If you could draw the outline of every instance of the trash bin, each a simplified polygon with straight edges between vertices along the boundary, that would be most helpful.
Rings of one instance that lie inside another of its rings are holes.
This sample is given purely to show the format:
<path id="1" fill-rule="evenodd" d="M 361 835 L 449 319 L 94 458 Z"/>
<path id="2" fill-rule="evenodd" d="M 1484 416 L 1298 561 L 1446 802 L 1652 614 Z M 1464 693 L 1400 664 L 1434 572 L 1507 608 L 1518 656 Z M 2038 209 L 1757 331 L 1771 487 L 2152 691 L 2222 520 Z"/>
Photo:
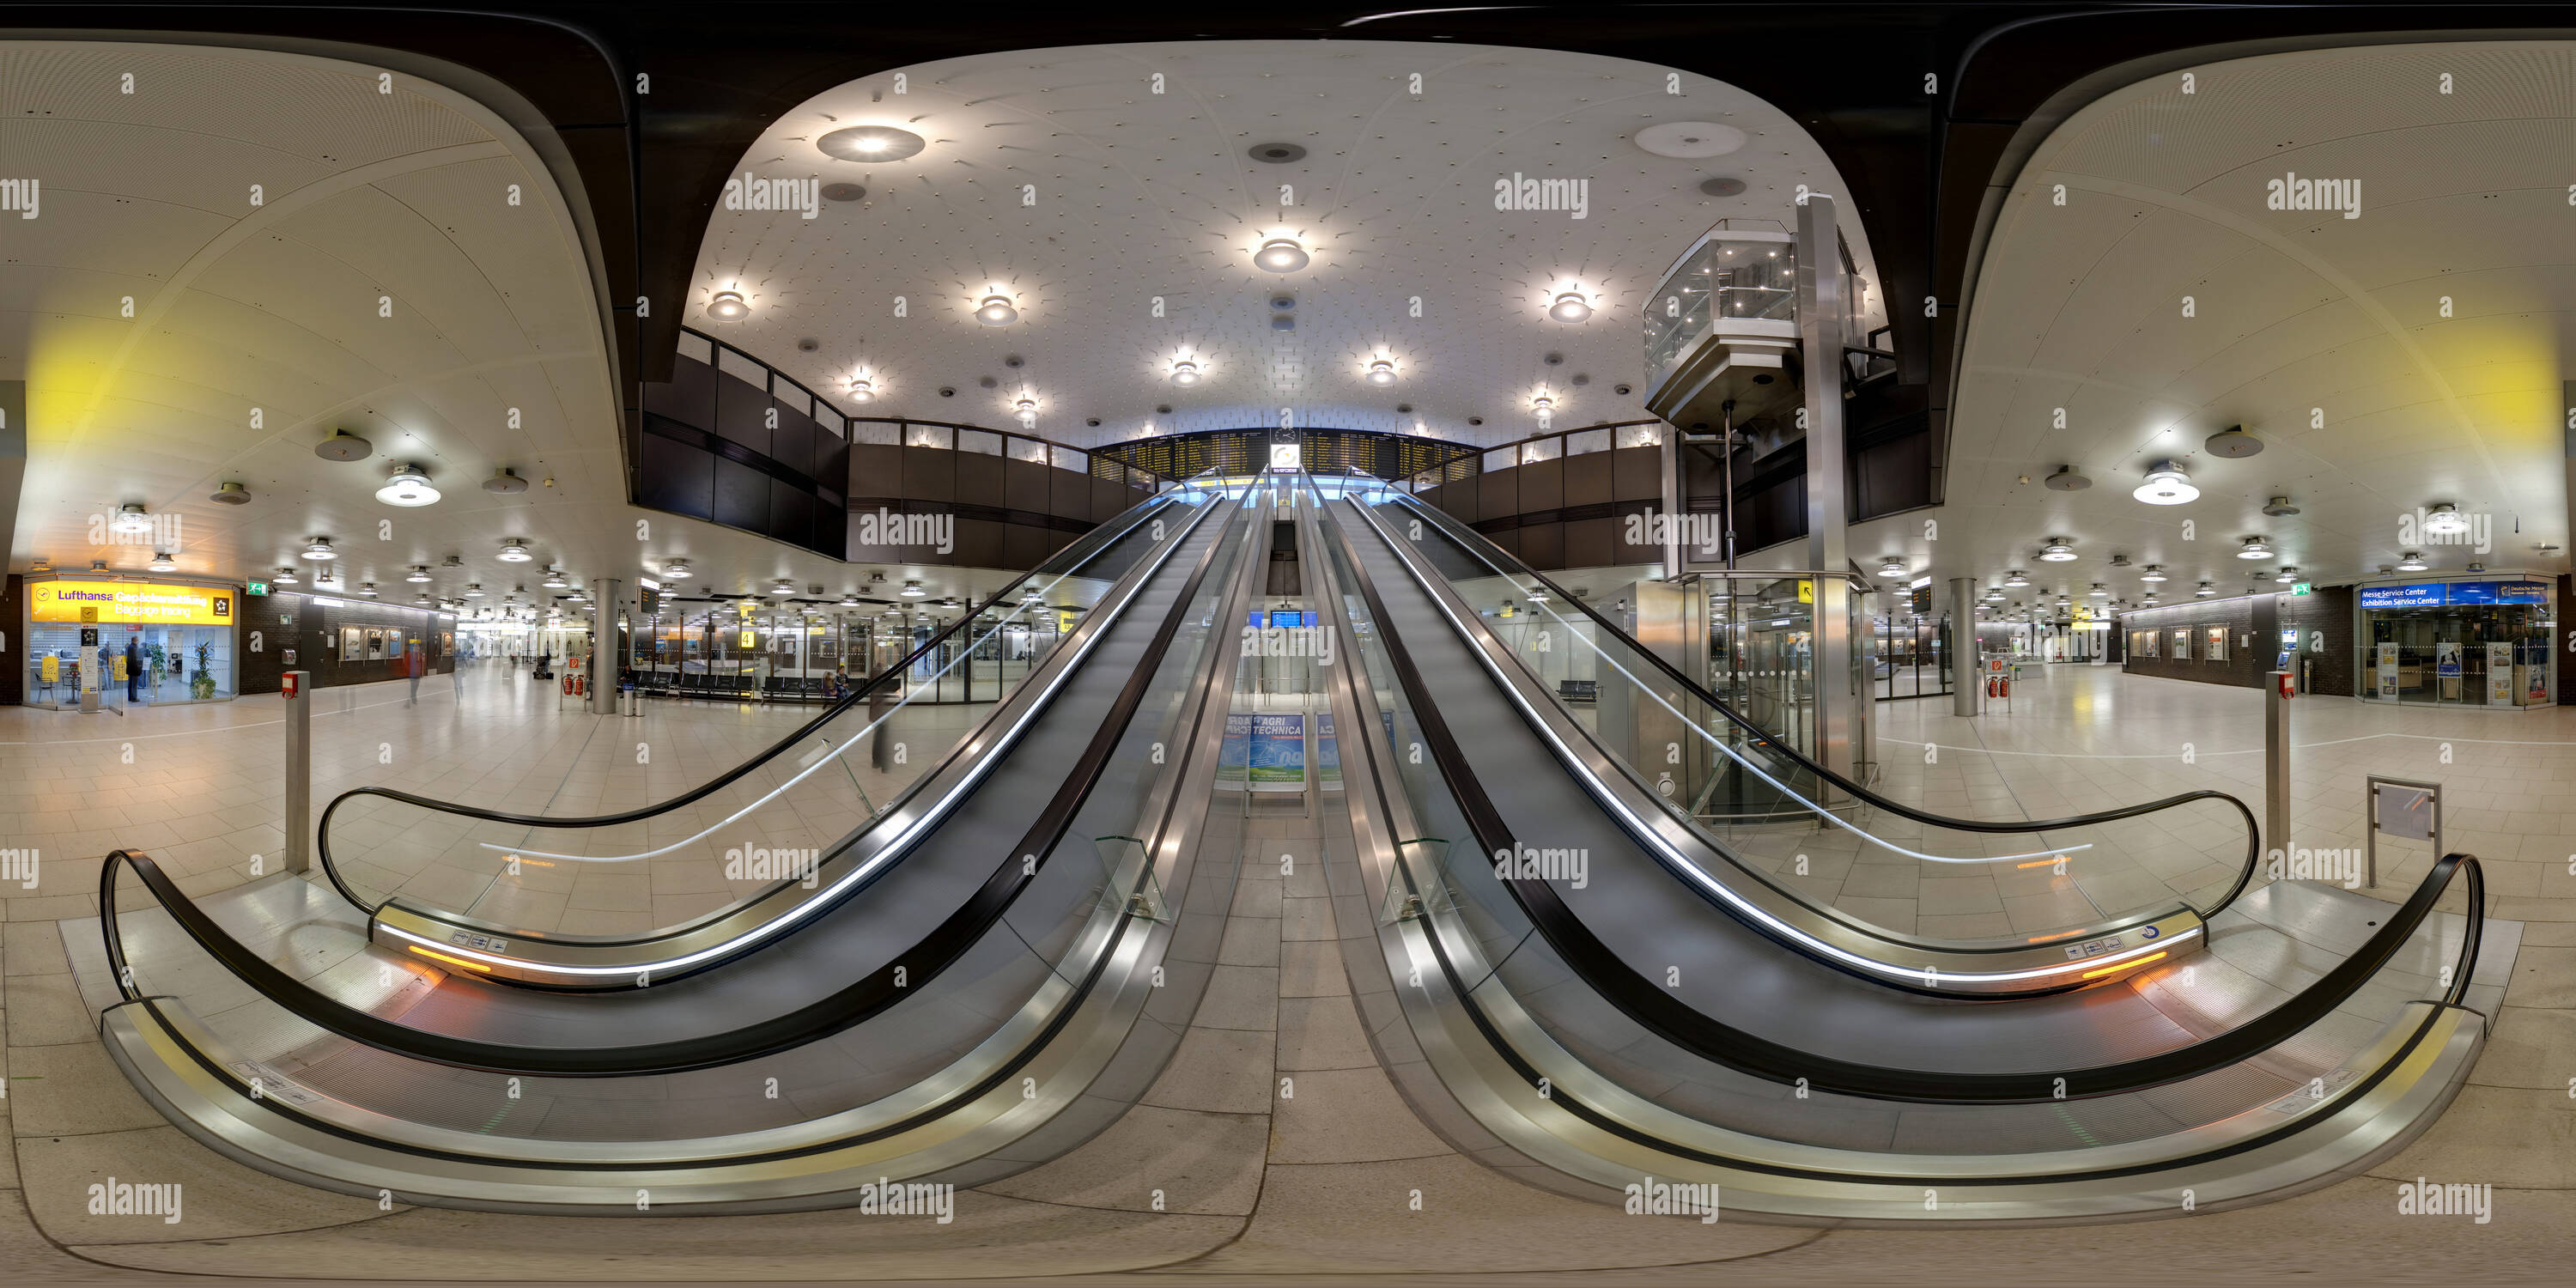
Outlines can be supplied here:
<path id="1" fill-rule="evenodd" d="M 621 687 L 620 704 L 623 715 L 630 717 L 641 717 L 643 713 L 641 707 L 642 695 L 632 684 Z"/>

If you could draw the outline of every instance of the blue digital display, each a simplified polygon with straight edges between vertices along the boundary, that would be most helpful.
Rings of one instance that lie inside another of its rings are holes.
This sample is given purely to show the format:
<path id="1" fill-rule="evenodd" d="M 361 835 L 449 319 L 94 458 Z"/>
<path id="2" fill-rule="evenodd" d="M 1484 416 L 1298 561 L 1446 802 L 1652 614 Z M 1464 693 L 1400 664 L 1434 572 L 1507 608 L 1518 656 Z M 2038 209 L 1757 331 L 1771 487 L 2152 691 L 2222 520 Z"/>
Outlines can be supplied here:
<path id="1" fill-rule="evenodd" d="M 2364 587 L 2359 590 L 2359 607 L 2365 610 L 2442 606 L 2445 602 L 2444 586 L 2440 583 L 2417 585 L 2381 587 Z"/>
<path id="2" fill-rule="evenodd" d="M 1296 611 L 1274 611 L 1269 614 L 1270 625 L 1274 627 L 1310 627 L 1316 624 L 1312 613 Z"/>

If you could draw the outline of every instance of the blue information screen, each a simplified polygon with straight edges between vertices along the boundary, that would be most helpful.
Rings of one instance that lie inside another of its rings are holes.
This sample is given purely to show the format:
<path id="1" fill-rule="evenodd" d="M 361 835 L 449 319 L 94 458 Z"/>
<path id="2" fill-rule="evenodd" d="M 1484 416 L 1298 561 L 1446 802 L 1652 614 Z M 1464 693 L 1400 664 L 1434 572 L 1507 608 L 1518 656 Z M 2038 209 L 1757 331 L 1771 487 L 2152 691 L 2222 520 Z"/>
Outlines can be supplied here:
<path id="1" fill-rule="evenodd" d="M 2358 607 L 2367 610 L 2443 606 L 2504 605 L 2539 605 L 2549 603 L 2551 585 L 2540 581 L 2479 581 L 2361 588 L 2358 593 Z"/>

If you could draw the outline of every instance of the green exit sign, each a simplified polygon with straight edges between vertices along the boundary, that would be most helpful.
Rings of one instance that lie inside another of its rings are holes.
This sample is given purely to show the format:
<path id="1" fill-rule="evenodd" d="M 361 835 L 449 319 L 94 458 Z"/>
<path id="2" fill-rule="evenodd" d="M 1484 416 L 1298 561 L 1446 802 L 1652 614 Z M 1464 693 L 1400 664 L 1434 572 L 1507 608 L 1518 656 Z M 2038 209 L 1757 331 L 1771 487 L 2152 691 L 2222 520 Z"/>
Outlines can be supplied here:
<path id="1" fill-rule="evenodd" d="M 2294 596 L 2305 596 L 2311 594 L 2311 583 L 2300 582 L 2292 584 L 2289 593 Z"/>
<path id="2" fill-rule="evenodd" d="M 247 583 L 248 594 L 256 596 L 264 596 L 268 594 L 268 586 L 266 582 L 253 580 Z"/>

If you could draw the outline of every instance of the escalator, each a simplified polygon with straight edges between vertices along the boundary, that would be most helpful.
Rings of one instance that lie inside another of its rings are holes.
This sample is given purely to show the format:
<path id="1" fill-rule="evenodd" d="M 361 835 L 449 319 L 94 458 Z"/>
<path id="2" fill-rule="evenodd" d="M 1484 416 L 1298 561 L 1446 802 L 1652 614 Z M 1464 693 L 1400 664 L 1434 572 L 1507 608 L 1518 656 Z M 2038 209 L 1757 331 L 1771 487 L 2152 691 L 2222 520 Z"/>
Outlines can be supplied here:
<path id="1" fill-rule="evenodd" d="M 1378 734 L 1342 751 L 1354 782 L 1354 853 L 1372 902 L 1387 1002 L 1412 1022 L 1380 1047 L 1417 1104 L 1445 1105 L 1453 1141 L 1502 1141 L 1547 1173 L 1607 1185 L 1696 1175 L 1782 1217 L 2079 1218 L 2162 1211 L 2156 1187 L 2181 1170 L 2209 1181 L 2193 1203 L 2270 1198 L 2400 1145 L 2446 1102 L 2483 1038 L 2483 1015 L 2514 948 L 2483 928 L 2476 860 L 2448 855 L 2404 904 L 2328 900 L 2288 882 L 2185 910 L 2197 954 L 2143 954 L 2091 978 L 1981 997 L 1949 987 L 1954 964 L 2033 945 L 1935 941 L 1871 927 L 1808 897 L 1740 856 L 1589 731 L 1452 582 L 1461 572 L 1510 573 L 1511 595 L 1543 603 L 1573 598 L 1382 483 L 1316 481 L 1322 563 L 1354 659 L 1337 721 Z M 1782 748 L 1740 765 L 1811 804 L 1825 772 Z M 2099 939 L 2177 924 L 2151 910 L 2074 930 Z M 2060 833 L 2040 854 L 2116 816 L 2009 826 Z M 1598 677 L 1603 687 L 1649 674 L 1635 649 Z M 2455 874 L 2465 874 L 2466 916 L 2435 915 Z M 1849 781 L 1831 782 L 1884 814 L 1902 808 Z M 1920 1204 L 1945 1186 L 1958 1191 L 1947 1211 Z M 1588 619 L 1595 640 L 1623 647 L 1604 621 Z"/>
<path id="2" fill-rule="evenodd" d="M 797 879 L 761 881 L 725 906 L 644 935 L 584 937 L 539 933 L 419 902 L 402 905 L 410 921 L 472 942 L 387 934 L 386 906 L 288 876 L 207 909 L 186 898 L 148 857 L 120 851 L 105 865 L 95 987 L 115 990 L 100 1027 L 119 1065 L 175 1123 L 236 1159 L 306 1183 L 400 1201 L 521 1210 L 777 1210 L 847 1203 L 860 1186 L 913 1176 L 969 1185 L 1049 1158 L 1104 1126 L 1168 1054 L 1214 959 L 1239 821 L 1207 808 L 1234 663 L 1218 625 L 1256 593 L 1270 501 L 1246 485 L 1209 481 L 1148 503 L 1031 576 L 1049 584 L 1123 560 L 1049 657 L 1033 658 L 1023 683 L 882 808 L 871 807 Z M 683 812 L 747 777 L 739 795 L 778 811 L 852 748 L 866 744 L 861 693 L 719 781 L 632 816 L 544 818 L 372 792 L 421 818 L 339 835 L 346 865 L 406 837 L 508 869 L 592 850 L 609 863 L 667 836 L 692 846 L 715 830 Z M 145 915 L 115 913 L 119 873 L 132 870 L 158 906 Z M 603 971 L 566 988 L 546 975 L 570 966 Z M 516 975 L 481 968 L 501 958 L 527 965 Z M 1198 870 L 1201 847 L 1230 861 Z"/>

